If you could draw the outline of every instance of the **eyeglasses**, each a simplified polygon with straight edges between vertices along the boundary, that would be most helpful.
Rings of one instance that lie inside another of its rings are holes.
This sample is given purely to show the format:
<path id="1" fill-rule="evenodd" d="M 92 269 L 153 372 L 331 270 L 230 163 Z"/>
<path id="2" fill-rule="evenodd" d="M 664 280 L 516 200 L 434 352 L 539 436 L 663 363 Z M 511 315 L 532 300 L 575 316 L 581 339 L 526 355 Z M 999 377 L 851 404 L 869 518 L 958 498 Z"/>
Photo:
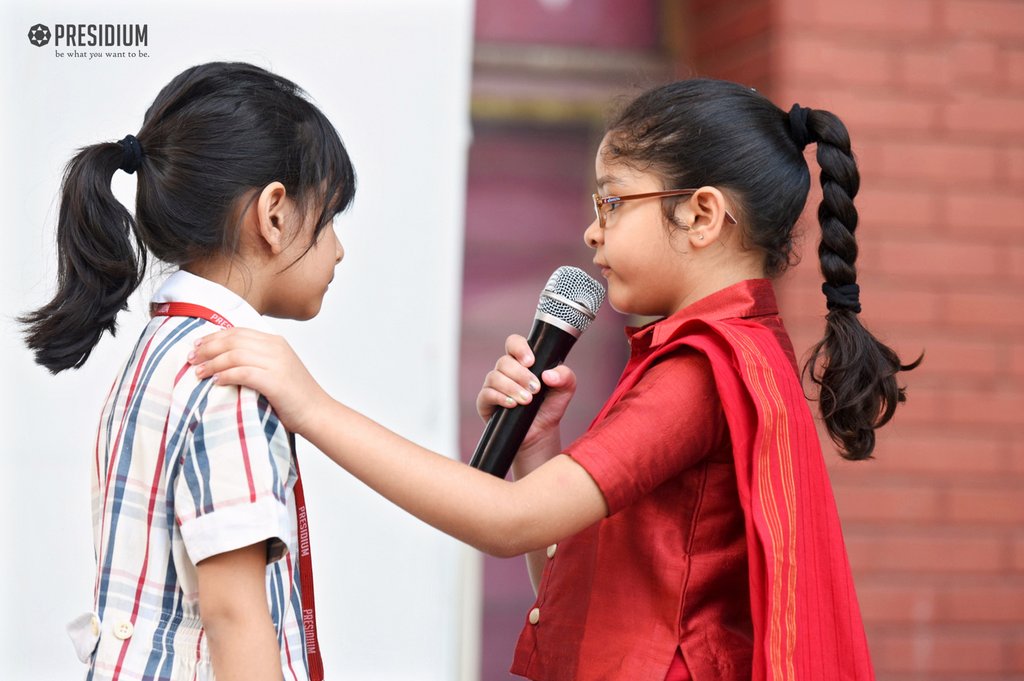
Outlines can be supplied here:
<path id="1" fill-rule="evenodd" d="M 659 198 L 690 195 L 699 190 L 695 189 L 677 189 L 664 191 L 621 196 L 612 196 L 602 197 L 597 194 L 592 194 L 594 208 L 600 227 L 604 228 L 606 223 L 606 216 L 611 213 L 618 204 L 626 201 L 653 198 Z M 736 219 L 726 210 L 725 215 L 727 221 L 732 224 L 737 224 Z"/>

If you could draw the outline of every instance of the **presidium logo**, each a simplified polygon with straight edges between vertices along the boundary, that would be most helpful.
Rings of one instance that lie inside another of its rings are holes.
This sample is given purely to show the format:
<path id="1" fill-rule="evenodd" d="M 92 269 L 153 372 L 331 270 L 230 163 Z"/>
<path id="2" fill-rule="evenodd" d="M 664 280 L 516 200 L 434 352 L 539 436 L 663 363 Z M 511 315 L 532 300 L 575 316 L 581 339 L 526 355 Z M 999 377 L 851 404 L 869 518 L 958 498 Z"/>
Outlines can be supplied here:
<path id="1" fill-rule="evenodd" d="M 34 46 L 41 47 L 46 45 L 50 42 L 51 36 L 50 30 L 46 25 L 40 24 L 36 24 L 29 29 L 28 36 L 29 40 Z"/>
<path id="2" fill-rule="evenodd" d="M 139 49 L 148 46 L 148 24 L 54 24 L 52 28 L 39 22 L 30 28 L 27 35 L 30 43 L 38 48 L 52 43 L 55 48 L 54 55 L 59 58 L 86 59 L 90 60 L 101 58 L 149 57 L 149 53 Z M 87 50 L 77 48 L 92 48 Z"/>

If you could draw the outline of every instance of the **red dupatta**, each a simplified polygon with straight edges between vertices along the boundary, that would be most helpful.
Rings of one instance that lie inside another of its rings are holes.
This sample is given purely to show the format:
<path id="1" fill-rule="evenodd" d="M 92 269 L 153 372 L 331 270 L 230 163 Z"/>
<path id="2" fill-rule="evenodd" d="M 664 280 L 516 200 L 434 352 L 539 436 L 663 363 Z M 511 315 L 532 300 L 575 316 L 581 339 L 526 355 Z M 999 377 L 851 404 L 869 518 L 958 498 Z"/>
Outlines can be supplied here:
<path id="1" fill-rule="evenodd" d="M 704 353 L 710 360 L 732 439 L 739 497 L 745 516 L 754 640 L 753 679 L 757 681 L 872 681 L 874 676 L 837 512 L 815 425 L 791 360 L 769 328 L 746 319 L 710 320 L 694 319 L 683 323 L 646 362 L 652 362 L 683 345 Z"/>

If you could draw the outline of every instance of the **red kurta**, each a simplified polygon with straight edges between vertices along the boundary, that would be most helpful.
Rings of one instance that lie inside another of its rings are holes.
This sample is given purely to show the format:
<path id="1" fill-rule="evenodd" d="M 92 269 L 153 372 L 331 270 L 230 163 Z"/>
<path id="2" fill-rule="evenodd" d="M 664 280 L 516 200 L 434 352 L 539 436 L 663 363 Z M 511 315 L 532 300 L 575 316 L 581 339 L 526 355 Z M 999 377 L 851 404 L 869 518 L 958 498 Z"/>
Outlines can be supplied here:
<path id="1" fill-rule="evenodd" d="M 517 647 L 512 672 L 540 681 L 618 679 L 663 681 L 678 649 L 695 680 L 873 679 L 835 507 L 814 425 L 797 374 L 792 349 L 781 323 L 770 282 L 755 279 L 727 288 L 631 335 L 631 357 L 615 391 L 586 434 L 566 450 L 595 480 L 609 504 L 609 517 L 556 546 Z"/>

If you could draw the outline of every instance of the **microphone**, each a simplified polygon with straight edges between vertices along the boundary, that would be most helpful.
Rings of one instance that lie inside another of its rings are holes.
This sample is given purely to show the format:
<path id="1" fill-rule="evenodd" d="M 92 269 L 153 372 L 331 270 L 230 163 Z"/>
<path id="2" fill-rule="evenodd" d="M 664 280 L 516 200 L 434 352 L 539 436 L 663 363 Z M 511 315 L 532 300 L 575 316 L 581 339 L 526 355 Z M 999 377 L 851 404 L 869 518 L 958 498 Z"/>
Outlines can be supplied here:
<path id="1" fill-rule="evenodd" d="M 490 418 L 470 462 L 471 466 L 501 478 L 505 477 L 544 399 L 547 389 L 540 377 L 541 373 L 562 363 L 578 337 L 588 328 L 605 297 L 605 291 L 602 285 L 577 267 L 563 266 L 554 271 L 541 293 L 528 342 L 536 359 L 530 370 L 537 378 L 541 387 L 530 403 L 509 408 L 499 407 Z"/>

